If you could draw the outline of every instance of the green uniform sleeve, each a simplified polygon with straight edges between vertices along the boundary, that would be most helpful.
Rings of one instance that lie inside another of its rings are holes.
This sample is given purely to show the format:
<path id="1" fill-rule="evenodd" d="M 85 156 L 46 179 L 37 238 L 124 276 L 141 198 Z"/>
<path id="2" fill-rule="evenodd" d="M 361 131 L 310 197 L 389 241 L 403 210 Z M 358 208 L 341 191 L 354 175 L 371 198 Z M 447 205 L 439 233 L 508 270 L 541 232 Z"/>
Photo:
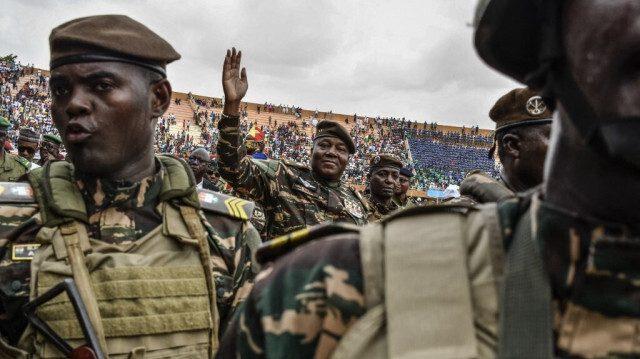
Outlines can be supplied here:
<path id="1" fill-rule="evenodd" d="M 238 305 L 245 300 L 253 284 L 253 280 L 257 271 L 252 263 L 252 254 L 261 242 L 259 234 L 249 222 L 216 215 L 206 215 L 205 227 L 207 231 L 213 268 L 213 275 L 216 288 L 217 305 L 221 321 L 220 334 L 223 331 Z"/>
<path id="2" fill-rule="evenodd" d="M 217 147 L 218 163 L 218 169 L 223 179 L 229 183 L 237 193 L 247 196 L 253 200 L 262 204 L 266 207 L 267 203 L 276 195 L 277 189 L 275 185 L 274 176 L 277 169 L 278 162 L 274 160 L 267 160 L 265 165 L 246 156 L 246 151 L 239 126 L 238 120 L 225 118 L 220 120 L 219 124 L 220 136 Z"/>
<path id="3" fill-rule="evenodd" d="M 36 245 L 35 237 L 41 226 L 36 204 L 0 204 L 0 333 L 1 339 L 14 346 L 27 325 L 26 320 L 22 313 L 21 307 L 27 302 L 29 297 L 31 277 L 30 268 L 31 260 L 25 252 L 29 246 Z M 13 260 L 17 256 L 21 260 Z"/>
<path id="4" fill-rule="evenodd" d="M 217 358 L 325 358 L 330 356 L 340 339 L 347 331 L 365 312 L 365 307 L 358 241 L 352 237 L 336 239 L 319 239 L 285 255 L 261 271 L 256 278 L 256 283 L 248 298 L 236 313 L 230 326 L 223 337 Z"/>

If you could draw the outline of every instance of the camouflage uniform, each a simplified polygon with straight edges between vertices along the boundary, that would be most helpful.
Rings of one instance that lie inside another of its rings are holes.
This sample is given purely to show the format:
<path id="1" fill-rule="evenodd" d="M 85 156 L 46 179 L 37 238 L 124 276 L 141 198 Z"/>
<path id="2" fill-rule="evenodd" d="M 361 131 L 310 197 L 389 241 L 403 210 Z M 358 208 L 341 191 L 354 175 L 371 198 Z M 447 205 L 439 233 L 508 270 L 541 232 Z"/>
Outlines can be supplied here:
<path id="1" fill-rule="evenodd" d="M 359 194 L 352 188 L 339 181 L 327 181 L 318 177 L 307 166 L 289 161 L 264 160 L 256 161 L 246 158 L 246 150 L 242 142 L 241 133 L 236 120 L 232 118 L 224 118 L 219 121 L 220 137 L 217 147 L 219 171 L 238 194 L 248 197 L 261 204 L 267 216 L 268 238 L 274 238 L 313 225 L 328 221 L 337 222 L 347 222 L 361 225 L 366 223 L 366 210 Z"/>
<path id="2" fill-rule="evenodd" d="M 0 333 L 9 342 L 15 344 L 26 325 L 20 308 L 28 300 L 31 276 L 30 263 L 32 256 L 26 255 L 37 242 L 36 236 L 43 227 L 41 212 L 33 197 L 33 189 L 26 183 L 9 184 L 3 182 L 0 217 L 0 235 L 5 241 L 0 248 L 0 290 L 1 310 Z M 89 221 L 87 227 L 89 237 L 112 244 L 125 245 L 141 238 L 162 224 L 163 220 L 157 209 L 161 201 L 159 196 L 163 187 L 163 178 L 167 175 L 165 167 L 156 161 L 158 170 L 156 174 L 134 183 L 100 179 L 77 175 L 77 186 L 84 200 Z M 258 235 L 246 219 L 236 213 L 213 210 L 212 204 L 228 204 L 230 199 L 208 191 L 203 191 L 199 194 L 203 209 L 199 214 L 209 243 L 217 295 L 217 305 L 221 320 L 221 327 L 225 326 L 235 308 L 249 291 L 254 273 L 251 266 L 251 252 L 250 245 L 259 243 Z"/>
<path id="3" fill-rule="evenodd" d="M 250 222 L 259 233 L 261 238 L 262 242 L 268 241 L 267 235 L 267 231 L 266 214 L 262 206 L 258 203 L 254 203 L 253 213 Z M 251 200 L 247 196 L 243 196 L 235 192 L 233 188 L 224 193 L 236 197 Z M 225 187 L 227 182 L 224 182 Z"/>
<path id="4" fill-rule="evenodd" d="M 372 222 L 378 221 L 390 214 L 396 210 L 400 208 L 395 202 L 391 201 L 389 205 L 387 206 L 375 200 L 371 195 L 366 195 L 365 199 L 369 208 L 369 211 L 367 215 L 367 221 Z"/>
<path id="5" fill-rule="evenodd" d="M 416 202 L 416 200 L 408 196 L 407 195 L 403 204 L 399 196 L 395 195 L 392 198 L 392 202 L 400 208 L 402 209 L 407 208 L 415 207 L 421 205 Z"/>
<path id="6" fill-rule="evenodd" d="M 7 181 L 17 181 L 20 177 L 26 173 L 31 165 L 31 163 L 22 157 L 16 156 L 10 153 L 3 149 L 0 149 L 4 151 L 4 158 L 0 164 L 0 182 Z"/>
<path id="7" fill-rule="evenodd" d="M 525 217 L 532 215 L 530 232 L 540 251 L 543 267 L 539 268 L 542 279 L 548 272 L 549 280 L 548 304 L 550 331 L 555 332 L 552 341 L 557 358 L 634 358 L 640 356 L 640 349 L 636 344 L 635 329 L 640 318 L 640 306 L 634 298 L 640 296 L 640 290 L 634 280 L 635 239 L 640 238 L 640 228 L 612 223 L 602 223 L 544 202 L 540 193 L 535 193 L 529 197 L 510 198 L 500 203 L 497 208 L 508 257 L 518 239 L 515 235 L 518 226 Z M 357 235 L 346 233 L 324 239 L 317 239 L 284 255 L 268 265 L 256 279 L 255 287 L 224 336 L 218 357 L 260 358 L 273 357 L 305 357 L 328 358 L 346 332 L 366 311 L 365 307 L 360 248 Z M 523 302 L 514 304 L 524 310 L 528 308 L 527 298 L 523 298 Z M 594 337 L 592 328 L 607 328 L 598 335 Z M 416 214 L 415 222 L 419 223 L 428 213 Z M 505 277 L 509 275 L 509 263 L 506 259 Z M 514 328 L 502 327 L 501 331 L 511 332 Z M 535 311 L 534 315 L 544 317 L 544 313 Z M 519 326 L 525 328 L 528 323 L 520 322 Z M 418 273 L 426 279 L 427 273 Z M 431 207 L 421 207 L 422 212 Z M 384 221 L 393 221 L 397 216 Z M 487 313 L 497 317 L 497 313 Z"/>

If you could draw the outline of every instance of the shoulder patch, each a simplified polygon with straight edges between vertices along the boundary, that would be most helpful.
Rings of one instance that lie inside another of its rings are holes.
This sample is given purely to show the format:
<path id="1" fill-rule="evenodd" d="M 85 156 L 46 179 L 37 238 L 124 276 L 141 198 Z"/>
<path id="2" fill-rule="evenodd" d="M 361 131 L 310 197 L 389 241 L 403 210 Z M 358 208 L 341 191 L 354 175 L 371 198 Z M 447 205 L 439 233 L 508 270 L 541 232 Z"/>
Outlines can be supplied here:
<path id="1" fill-rule="evenodd" d="M 28 170 L 29 170 L 31 166 L 31 162 L 22 157 L 14 155 L 13 154 L 14 159 Z"/>
<path id="2" fill-rule="evenodd" d="M 0 203 L 36 203 L 33 189 L 28 182 L 0 182 Z"/>
<path id="3" fill-rule="evenodd" d="M 243 199 L 208 190 L 203 189 L 198 191 L 198 196 L 201 208 L 206 211 L 212 212 L 243 220 L 248 220 L 252 218 L 254 207 L 254 203 Z"/>
<path id="4" fill-rule="evenodd" d="M 272 261 L 279 257 L 304 244 L 317 239 L 325 239 L 337 235 L 359 234 L 360 227 L 353 224 L 345 223 L 326 223 L 313 226 L 313 227 L 299 230 L 263 243 L 255 253 L 255 258 L 258 264 L 262 265 Z"/>
<path id="5" fill-rule="evenodd" d="M 281 160 L 285 165 L 299 168 L 304 169 L 308 169 L 310 168 L 306 165 L 302 163 L 289 160 L 285 159 L 284 159 L 282 160 Z"/>

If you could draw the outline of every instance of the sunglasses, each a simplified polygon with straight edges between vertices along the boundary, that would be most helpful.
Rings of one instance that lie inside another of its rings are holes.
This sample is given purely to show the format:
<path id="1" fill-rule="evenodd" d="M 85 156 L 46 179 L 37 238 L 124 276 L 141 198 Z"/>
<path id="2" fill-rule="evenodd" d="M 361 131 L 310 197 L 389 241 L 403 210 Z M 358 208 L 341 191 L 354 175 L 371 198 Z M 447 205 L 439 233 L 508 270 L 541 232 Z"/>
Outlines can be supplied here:
<path id="1" fill-rule="evenodd" d="M 34 154 L 36 150 L 34 148 L 25 146 L 18 146 L 18 152 L 21 153 L 25 151 L 26 151 L 30 154 Z"/>
<path id="2" fill-rule="evenodd" d="M 191 157 L 188 158 L 189 163 L 192 163 L 199 164 L 205 161 L 202 160 L 197 158 Z"/>

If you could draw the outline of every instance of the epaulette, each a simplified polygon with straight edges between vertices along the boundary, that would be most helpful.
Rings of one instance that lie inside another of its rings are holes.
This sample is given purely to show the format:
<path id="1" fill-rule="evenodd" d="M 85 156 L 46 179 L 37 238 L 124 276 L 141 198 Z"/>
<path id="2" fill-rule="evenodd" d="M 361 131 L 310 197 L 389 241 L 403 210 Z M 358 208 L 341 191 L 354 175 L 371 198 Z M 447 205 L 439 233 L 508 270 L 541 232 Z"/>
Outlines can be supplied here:
<path id="1" fill-rule="evenodd" d="M 255 260 L 259 265 L 263 265 L 279 257 L 304 244 L 320 238 L 327 238 L 335 235 L 358 234 L 361 227 L 348 223 L 324 223 L 312 227 L 299 230 L 263 243 L 255 253 Z"/>
<path id="2" fill-rule="evenodd" d="M 12 155 L 14 156 L 16 161 L 26 168 L 28 170 L 29 170 L 31 166 L 31 162 L 20 156 Z"/>
<path id="3" fill-rule="evenodd" d="M 303 163 L 293 161 L 286 159 L 282 159 L 284 160 L 281 160 L 285 165 L 303 169 L 310 169 L 308 168 L 310 167 Z"/>
<path id="4" fill-rule="evenodd" d="M 0 182 L 0 203 L 36 203 L 33 189 L 28 182 Z"/>
<path id="5" fill-rule="evenodd" d="M 198 196 L 202 210 L 213 212 L 235 218 L 245 220 L 250 220 L 253 214 L 254 203 L 246 200 L 216 192 L 204 189 L 198 189 Z"/>

